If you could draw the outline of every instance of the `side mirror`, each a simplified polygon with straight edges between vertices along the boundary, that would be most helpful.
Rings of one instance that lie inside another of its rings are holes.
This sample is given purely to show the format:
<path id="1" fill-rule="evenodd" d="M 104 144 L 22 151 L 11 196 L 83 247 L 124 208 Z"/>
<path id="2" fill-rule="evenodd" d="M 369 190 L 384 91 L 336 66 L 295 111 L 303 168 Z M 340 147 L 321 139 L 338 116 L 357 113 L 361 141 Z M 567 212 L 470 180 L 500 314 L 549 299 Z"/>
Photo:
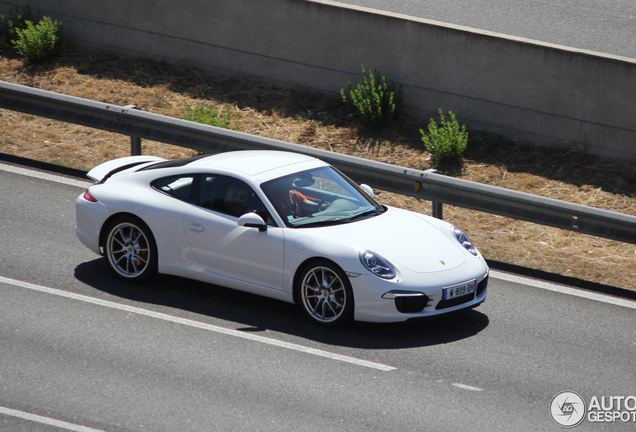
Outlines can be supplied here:
<path id="1" fill-rule="evenodd" d="M 267 226 L 262 218 L 258 214 L 254 213 L 246 213 L 239 217 L 237 222 L 239 226 L 251 228 L 257 228 L 261 232 L 267 231 Z"/>
<path id="2" fill-rule="evenodd" d="M 374 199 L 375 195 L 371 187 L 366 184 L 362 184 L 360 185 L 361 189 L 370 197 Z"/>

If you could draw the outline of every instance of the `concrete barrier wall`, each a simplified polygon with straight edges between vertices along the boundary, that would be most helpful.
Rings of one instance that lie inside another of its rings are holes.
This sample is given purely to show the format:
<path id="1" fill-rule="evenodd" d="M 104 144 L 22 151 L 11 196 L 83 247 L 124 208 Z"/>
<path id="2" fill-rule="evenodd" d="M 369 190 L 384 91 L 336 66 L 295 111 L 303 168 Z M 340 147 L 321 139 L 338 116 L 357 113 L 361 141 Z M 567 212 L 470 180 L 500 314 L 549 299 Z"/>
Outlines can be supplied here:
<path id="1" fill-rule="evenodd" d="M 468 127 L 499 133 L 538 144 L 564 146 L 614 159 L 636 162 L 636 60 L 581 51 L 408 17 L 318 0 L 105 0 L 88 2 L 84 0 L 0 0 L 0 13 L 28 3 L 33 9 L 64 22 L 66 36 L 82 45 L 120 53 L 194 65 L 208 72 L 223 76 L 234 76 L 336 93 L 350 81 L 359 82 L 362 63 L 369 68 L 377 68 L 390 79 L 403 84 L 406 110 L 426 119 L 441 109 L 453 111 Z"/>

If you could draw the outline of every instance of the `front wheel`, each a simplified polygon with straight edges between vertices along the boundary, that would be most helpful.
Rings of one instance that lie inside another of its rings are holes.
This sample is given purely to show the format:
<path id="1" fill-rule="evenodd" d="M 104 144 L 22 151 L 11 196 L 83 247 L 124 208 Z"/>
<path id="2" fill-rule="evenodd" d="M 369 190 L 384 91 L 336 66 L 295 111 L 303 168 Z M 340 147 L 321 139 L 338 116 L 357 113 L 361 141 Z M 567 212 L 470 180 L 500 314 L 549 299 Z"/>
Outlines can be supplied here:
<path id="1" fill-rule="evenodd" d="M 297 285 L 297 299 L 303 312 L 315 323 L 323 326 L 334 327 L 342 325 L 352 320 L 354 308 L 354 299 L 351 285 L 345 273 L 336 265 L 328 261 L 310 263 L 301 270 Z"/>
<path id="2" fill-rule="evenodd" d="M 105 256 L 108 263 L 117 276 L 125 280 L 133 282 L 148 280 L 156 274 L 157 268 L 157 250 L 154 238 L 150 230 L 142 221 L 132 217 L 121 217 L 110 224 L 106 231 Z"/>

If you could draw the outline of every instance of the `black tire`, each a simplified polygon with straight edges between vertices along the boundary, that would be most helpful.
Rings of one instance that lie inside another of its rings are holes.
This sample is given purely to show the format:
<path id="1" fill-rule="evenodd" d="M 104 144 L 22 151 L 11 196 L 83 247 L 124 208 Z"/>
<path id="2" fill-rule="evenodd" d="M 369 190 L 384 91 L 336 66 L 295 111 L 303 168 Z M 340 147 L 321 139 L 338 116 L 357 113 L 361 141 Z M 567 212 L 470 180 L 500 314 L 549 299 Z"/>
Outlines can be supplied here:
<path id="1" fill-rule="evenodd" d="M 300 270 L 295 288 L 297 302 L 302 311 L 313 323 L 327 327 L 337 327 L 351 322 L 353 318 L 354 306 L 354 297 L 350 282 L 345 273 L 335 263 L 325 260 L 311 262 Z"/>
<path id="2" fill-rule="evenodd" d="M 155 240 L 148 226 L 137 218 L 130 216 L 123 216 L 113 221 L 106 230 L 104 247 L 106 262 L 119 278 L 131 282 L 141 282 L 149 280 L 157 274 L 157 249 Z"/>

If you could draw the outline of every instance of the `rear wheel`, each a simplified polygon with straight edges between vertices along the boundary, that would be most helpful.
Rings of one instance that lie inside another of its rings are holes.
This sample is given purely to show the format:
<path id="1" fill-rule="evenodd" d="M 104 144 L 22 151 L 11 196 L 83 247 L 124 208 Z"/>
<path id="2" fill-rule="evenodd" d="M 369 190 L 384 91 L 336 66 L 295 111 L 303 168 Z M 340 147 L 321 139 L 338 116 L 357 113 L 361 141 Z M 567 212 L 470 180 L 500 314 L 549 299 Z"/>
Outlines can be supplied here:
<path id="1" fill-rule="evenodd" d="M 336 265 L 326 260 L 313 262 L 303 268 L 300 272 L 296 289 L 297 299 L 303 312 L 315 323 L 323 326 L 334 327 L 342 325 L 352 320 L 354 308 L 354 299 L 351 285 L 345 273 Z"/>
<path id="2" fill-rule="evenodd" d="M 119 218 L 109 225 L 106 232 L 105 251 L 105 256 L 108 263 L 117 276 L 125 280 L 134 282 L 147 280 L 153 277 L 157 271 L 157 250 L 155 241 L 149 228 L 140 220 L 133 217 L 127 216 Z"/>

